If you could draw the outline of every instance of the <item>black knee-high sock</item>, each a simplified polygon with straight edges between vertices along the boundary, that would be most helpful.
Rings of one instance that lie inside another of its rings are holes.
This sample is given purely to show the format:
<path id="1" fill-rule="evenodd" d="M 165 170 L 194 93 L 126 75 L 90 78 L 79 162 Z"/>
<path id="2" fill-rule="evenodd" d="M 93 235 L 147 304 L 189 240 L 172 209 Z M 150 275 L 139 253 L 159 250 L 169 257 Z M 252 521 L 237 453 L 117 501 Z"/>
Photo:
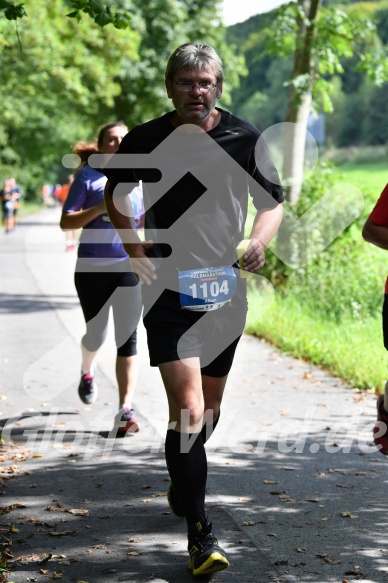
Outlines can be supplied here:
<path id="1" fill-rule="evenodd" d="M 206 423 L 202 428 L 200 433 L 203 443 L 205 444 L 209 438 L 210 438 L 216 427 L 219 421 L 220 417 L 220 412 L 219 412 L 217 417 L 214 421 L 213 423 Z"/>
<path id="2" fill-rule="evenodd" d="M 207 461 L 206 454 L 203 442 L 199 434 L 184 434 L 170 429 L 167 432 L 165 446 L 165 454 L 167 466 L 174 488 L 182 504 L 187 522 L 189 537 L 198 533 L 198 523 L 202 524 L 206 521 L 205 510 L 205 494 L 207 475 Z"/>

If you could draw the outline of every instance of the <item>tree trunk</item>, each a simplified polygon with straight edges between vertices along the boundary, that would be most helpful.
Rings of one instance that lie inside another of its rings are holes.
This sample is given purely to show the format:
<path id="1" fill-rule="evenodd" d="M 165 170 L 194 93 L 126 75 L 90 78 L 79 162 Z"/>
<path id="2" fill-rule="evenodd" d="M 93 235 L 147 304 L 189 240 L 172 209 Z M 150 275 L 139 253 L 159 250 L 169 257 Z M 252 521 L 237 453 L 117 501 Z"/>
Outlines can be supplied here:
<path id="1" fill-rule="evenodd" d="M 313 44 L 317 31 L 317 21 L 319 17 L 319 13 L 323 0 L 298 0 L 299 9 L 302 9 L 308 20 L 298 17 L 298 30 L 293 70 L 291 78 L 291 89 L 286 120 L 285 144 L 283 166 L 283 181 L 286 198 L 293 204 L 298 198 L 302 188 L 307 126 L 312 100 L 312 92 L 315 80 Z"/>

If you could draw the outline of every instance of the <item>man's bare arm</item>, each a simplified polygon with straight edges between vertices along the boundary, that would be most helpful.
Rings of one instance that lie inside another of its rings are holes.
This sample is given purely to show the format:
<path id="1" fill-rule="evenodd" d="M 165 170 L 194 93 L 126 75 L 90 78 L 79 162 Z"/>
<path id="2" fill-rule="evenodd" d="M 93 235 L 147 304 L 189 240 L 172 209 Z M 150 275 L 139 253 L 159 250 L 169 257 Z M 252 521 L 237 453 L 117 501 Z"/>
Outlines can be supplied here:
<path id="1" fill-rule="evenodd" d="M 383 226 L 379 225 L 373 222 L 368 218 L 364 226 L 362 231 L 362 235 L 365 241 L 383 249 L 388 250 L 388 227 Z"/>
<path id="2" fill-rule="evenodd" d="M 243 257 L 243 267 L 245 271 L 255 272 L 263 267 L 265 263 L 265 249 L 276 233 L 281 223 L 283 215 L 283 207 L 279 203 L 275 208 L 257 213 L 255 218 L 253 227 L 249 238 L 250 243 Z"/>

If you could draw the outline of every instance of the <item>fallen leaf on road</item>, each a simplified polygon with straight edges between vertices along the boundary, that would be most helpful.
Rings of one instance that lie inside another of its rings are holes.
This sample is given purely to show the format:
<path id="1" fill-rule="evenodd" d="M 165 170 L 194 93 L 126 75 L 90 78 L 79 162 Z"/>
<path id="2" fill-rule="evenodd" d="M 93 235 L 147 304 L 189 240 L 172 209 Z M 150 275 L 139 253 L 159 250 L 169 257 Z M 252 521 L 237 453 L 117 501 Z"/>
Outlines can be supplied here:
<path id="1" fill-rule="evenodd" d="M 89 510 L 85 509 L 69 509 L 65 511 L 69 513 L 71 513 L 69 514 L 80 516 L 85 516 L 89 515 Z"/>
<path id="2" fill-rule="evenodd" d="M 318 477 L 320 478 L 325 477 L 326 474 L 325 473 L 321 471 L 318 471 L 314 474 L 313 475 L 314 477 Z"/>
<path id="3" fill-rule="evenodd" d="M 50 531 L 48 534 L 51 536 L 57 537 L 64 536 L 76 536 L 78 533 L 79 532 L 75 530 L 73 531 Z"/>
<path id="4" fill-rule="evenodd" d="M 46 511 L 53 512 L 55 512 L 59 510 L 62 510 L 62 508 L 60 508 L 57 506 L 48 506 L 46 509 Z"/>
<path id="5" fill-rule="evenodd" d="M 336 559 L 336 558 L 329 554 L 325 554 L 319 553 L 316 555 L 318 558 L 322 558 L 326 563 L 333 565 L 341 563 L 340 562 L 340 561 Z"/>
<path id="6" fill-rule="evenodd" d="M 346 511 L 340 513 L 342 517 L 347 518 L 353 519 L 357 519 L 358 517 L 358 515 L 354 515 L 350 513 L 352 512 Z"/>
<path id="7" fill-rule="evenodd" d="M 287 495 L 280 494 L 279 499 L 283 502 L 297 503 L 300 501 L 296 498 L 292 498 Z"/>
<path id="8" fill-rule="evenodd" d="M 349 570 L 345 572 L 345 575 L 354 575 L 356 579 L 357 580 L 361 580 L 366 578 L 367 577 L 363 572 L 362 574 L 361 567 L 356 565 L 355 564 L 354 568 Z"/>
<path id="9" fill-rule="evenodd" d="M 95 550 L 100 549 L 106 549 L 106 545 L 102 544 L 97 544 L 99 545 L 95 545 L 86 551 L 90 554 L 94 552 Z"/>
<path id="10" fill-rule="evenodd" d="M 16 503 L 8 506 L 2 507 L 0 507 L 0 514 L 3 514 L 8 513 L 15 509 L 20 508 L 25 508 L 26 506 L 22 504 Z"/>

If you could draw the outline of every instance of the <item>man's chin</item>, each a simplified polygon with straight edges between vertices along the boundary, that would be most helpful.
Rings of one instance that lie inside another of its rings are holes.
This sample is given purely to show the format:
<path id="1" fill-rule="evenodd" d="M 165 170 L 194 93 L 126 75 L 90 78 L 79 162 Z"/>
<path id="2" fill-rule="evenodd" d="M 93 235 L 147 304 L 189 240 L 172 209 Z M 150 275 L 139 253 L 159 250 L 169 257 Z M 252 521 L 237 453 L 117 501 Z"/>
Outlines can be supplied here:
<path id="1" fill-rule="evenodd" d="M 181 113 L 182 117 L 186 119 L 188 121 L 192 123 L 196 123 L 204 121 L 209 117 L 211 112 L 207 110 L 201 109 L 197 109 L 199 110 L 186 110 L 182 112 Z"/>

